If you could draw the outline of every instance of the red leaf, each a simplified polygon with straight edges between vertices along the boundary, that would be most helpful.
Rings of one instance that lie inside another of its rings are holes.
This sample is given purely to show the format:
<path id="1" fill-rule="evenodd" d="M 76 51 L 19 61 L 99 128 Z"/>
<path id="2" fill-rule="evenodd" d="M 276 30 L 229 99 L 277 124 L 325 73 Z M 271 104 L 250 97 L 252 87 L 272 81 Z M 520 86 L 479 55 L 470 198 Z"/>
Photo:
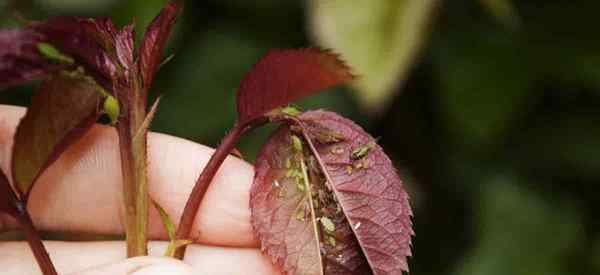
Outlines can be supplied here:
<path id="1" fill-rule="evenodd" d="M 85 67 L 88 73 L 94 77 L 96 81 L 108 89 L 112 89 L 111 79 L 115 76 L 120 76 L 118 68 L 127 69 L 133 54 L 133 36 L 131 27 L 126 27 L 123 31 L 118 32 L 111 20 L 107 18 L 99 18 L 95 19 L 74 17 L 57 17 L 44 22 L 33 24 L 32 28 L 47 37 L 47 41 L 59 49 L 66 54 L 73 57 L 77 62 Z"/>
<path id="2" fill-rule="evenodd" d="M 337 132 L 346 137 L 345 141 L 338 143 L 321 143 L 315 138 L 311 137 L 320 156 L 331 181 L 333 189 L 346 215 L 369 262 L 374 274 L 401 274 L 403 270 L 408 272 L 407 257 L 411 256 L 411 237 L 414 233 L 411 220 L 412 214 L 408 199 L 408 195 L 404 189 L 401 181 L 392 163 L 383 150 L 368 133 L 355 123 L 332 112 L 320 111 L 313 111 L 302 114 L 299 118 L 307 124 L 313 123 Z M 359 151 L 365 151 L 364 155 L 356 156 Z"/>
<path id="3" fill-rule="evenodd" d="M 116 55 L 119 62 L 124 70 L 128 73 L 134 66 L 134 26 L 135 25 L 131 24 L 126 26 L 115 34 L 114 39 Z"/>
<path id="4" fill-rule="evenodd" d="M 2 170 L 0 170 L 0 212 L 3 212 L 13 216 L 17 214 L 17 212 L 13 198 L 15 197 L 11 193 L 13 192 L 9 182 L 6 176 Z"/>
<path id="5" fill-rule="evenodd" d="M 278 50 L 273 50 L 267 53 L 245 76 L 237 93 L 237 109 L 240 121 L 247 121 L 258 117 L 271 110 L 324 89 L 350 81 L 353 77 L 348 66 L 338 59 L 338 56 L 327 51 L 313 48 L 308 49 Z"/>
<path id="6" fill-rule="evenodd" d="M 162 53 L 177 18 L 182 10 L 179 4 L 174 2 L 169 2 L 153 20 L 148 27 L 145 34 L 140 47 L 140 70 L 143 80 L 143 84 L 147 91 L 151 85 L 155 74 L 161 61 Z"/>
<path id="7" fill-rule="evenodd" d="M 411 218 L 412 214 L 408 201 L 408 196 L 390 160 L 372 138 L 354 123 L 333 113 L 314 110 L 299 116 L 302 126 L 285 127 L 272 136 L 259 154 L 256 164 L 256 174 L 251 193 L 252 222 L 263 249 L 289 274 L 401 274 L 408 269 L 406 259 L 410 254 L 411 237 L 413 233 Z M 293 158 L 297 158 L 290 140 L 291 134 L 308 136 L 315 152 L 306 148 L 306 138 L 302 155 L 307 167 L 312 202 L 314 217 L 299 221 L 296 214 L 302 195 L 292 177 L 297 172 L 289 172 L 295 162 Z M 315 234 L 309 230 L 313 225 L 324 232 L 316 220 L 324 216 L 333 221 L 334 234 Z M 327 242 L 331 235 L 335 237 L 335 246 Z M 314 263 L 298 262 L 309 258 Z M 314 264 L 315 259 L 323 259 Z M 315 270 L 308 267 L 317 266 Z"/>
<path id="8" fill-rule="evenodd" d="M 329 220 L 333 223 L 338 232 L 337 237 L 326 235 L 321 223 L 316 219 L 324 216 L 323 209 L 329 209 L 320 197 L 318 193 L 327 192 L 324 185 L 317 181 L 318 176 L 312 173 L 308 160 L 303 153 L 295 152 L 289 129 L 285 127 L 275 133 L 261 151 L 256 162 L 256 174 L 251 193 L 252 222 L 260 240 L 264 251 L 288 274 L 304 274 L 309 275 L 323 274 L 323 270 L 331 272 L 326 274 L 345 274 L 356 269 L 362 269 L 361 274 L 369 274 L 364 272 L 366 262 L 348 224 L 343 216 L 330 214 Z M 310 180 L 312 188 L 308 189 L 303 177 L 305 173 Z M 335 245 L 330 241 L 332 237 L 336 238 Z M 332 213 L 336 212 L 335 205 L 333 209 L 328 210 Z M 334 270 L 345 271 L 337 273 L 330 273 Z M 320 203 L 320 207 L 315 206 Z"/>
<path id="9" fill-rule="evenodd" d="M 25 29 L 0 30 L 0 89 L 21 84 L 33 80 L 41 78 L 51 71 L 61 67 L 61 66 L 51 64 L 38 52 L 37 44 L 44 41 L 44 36 L 31 30 Z"/>
<path id="10" fill-rule="evenodd" d="M 97 91 L 98 87 L 82 78 L 78 78 L 74 75 L 63 72 L 55 75 L 44 81 L 34 96 L 25 116 L 21 121 L 17 129 L 14 139 L 12 167 L 14 182 L 18 190 L 26 197 L 35 181 L 44 170 L 55 161 L 62 152 L 71 144 L 77 140 L 92 126 L 99 116 L 98 110 L 101 97 Z"/>

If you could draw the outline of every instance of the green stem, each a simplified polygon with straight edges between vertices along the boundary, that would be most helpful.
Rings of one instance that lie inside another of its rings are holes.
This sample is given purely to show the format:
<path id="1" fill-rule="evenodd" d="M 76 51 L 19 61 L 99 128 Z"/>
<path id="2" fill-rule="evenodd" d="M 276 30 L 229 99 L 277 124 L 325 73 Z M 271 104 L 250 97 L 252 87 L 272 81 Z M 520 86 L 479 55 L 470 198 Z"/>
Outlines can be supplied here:
<path id="1" fill-rule="evenodd" d="M 117 126 L 120 150 L 123 185 L 124 211 L 125 228 L 127 248 L 127 257 L 133 257 L 147 255 L 147 241 L 148 209 L 149 205 L 148 198 L 146 169 L 147 159 L 147 135 L 135 136 L 142 125 L 146 115 L 146 96 L 135 89 L 132 91 L 125 91 L 118 96 L 122 113 Z"/>

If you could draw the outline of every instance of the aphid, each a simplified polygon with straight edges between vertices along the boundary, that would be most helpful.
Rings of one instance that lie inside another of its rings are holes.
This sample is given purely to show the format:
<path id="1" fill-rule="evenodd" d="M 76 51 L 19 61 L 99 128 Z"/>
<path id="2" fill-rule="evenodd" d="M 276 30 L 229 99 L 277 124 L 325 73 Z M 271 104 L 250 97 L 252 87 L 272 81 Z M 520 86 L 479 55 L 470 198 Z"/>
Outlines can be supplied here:
<path id="1" fill-rule="evenodd" d="M 304 192 L 305 191 L 305 187 L 303 183 L 299 180 L 297 180 L 296 183 L 297 188 L 300 192 Z"/>
<path id="2" fill-rule="evenodd" d="M 291 167 L 291 160 L 290 158 L 286 158 L 285 161 L 284 165 L 286 169 L 290 169 Z"/>
<path id="3" fill-rule="evenodd" d="M 306 197 L 303 197 L 296 208 L 295 211 L 294 215 L 297 220 L 304 221 L 307 213 L 308 204 L 306 200 Z"/>
<path id="4" fill-rule="evenodd" d="M 376 143 L 376 141 L 370 141 L 370 142 L 364 145 L 358 147 L 352 151 L 351 155 L 351 159 L 356 160 L 362 159 L 363 158 L 367 156 L 369 152 L 373 149 Z"/>
<path id="5" fill-rule="evenodd" d="M 41 42 L 43 43 L 37 43 L 38 52 L 39 50 L 40 54 L 50 61 L 55 62 L 61 64 L 73 64 L 74 60 L 70 57 L 63 54 L 60 51 L 50 44 Z"/>
<path id="6" fill-rule="evenodd" d="M 109 95 L 108 95 L 104 101 L 103 107 L 104 111 L 108 116 L 110 120 L 110 125 L 114 125 L 117 123 L 120 112 L 120 108 L 119 103 L 113 96 Z"/>
<path id="7" fill-rule="evenodd" d="M 316 141 L 322 144 L 326 144 L 337 143 L 342 141 L 345 140 L 345 136 L 337 132 L 331 130 L 327 128 L 323 128 L 325 129 L 316 129 L 311 132 L 311 134 L 315 137 Z"/>
<path id="8" fill-rule="evenodd" d="M 335 146 L 329 151 L 333 154 L 340 155 L 338 154 L 343 154 L 344 150 L 345 149 L 341 146 Z"/>
<path id="9" fill-rule="evenodd" d="M 336 246 L 336 239 L 332 236 L 328 236 L 327 240 L 330 245 L 334 247 Z"/>
<path id="10" fill-rule="evenodd" d="M 321 217 L 319 220 L 325 230 L 329 233 L 334 232 L 335 230 L 335 224 L 327 217 Z"/>
<path id="11" fill-rule="evenodd" d="M 369 163 L 366 159 L 362 159 L 354 164 L 354 169 L 367 169 L 369 167 Z"/>
<path id="12" fill-rule="evenodd" d="M 278 188 L 281 186 L 279 182 L 277 181 L 279 180 L 274 180 L 272 183 L 273 187 Z"/>
<path id="13" fill-rule="evenodd" d="M 302 152 L 302 143 L 301 139 L 297 136 L 295 135 L 291 135 L 291 140 L 293 149 L 297 152 Z"/>
<path id="14" fill-rule="evenodd" d="M 353 171 L 353 166 L 351 165 L 347 165 L 346 167 L 346 171 L 348 175 L 351 175 Z"/>
<path id="15" fill-rule="evenodd" d="M 287 106 L 280 109 L 280 112 L 286 115 L 294 117 L 300 115 L 301 113 L 302 112 L 298 109 L 292 106 Z"/>
<path id="16" fill-rule="evenodd" d="M 354 230 L 356 230 L 361 226 L 361 222 L 357 222 L 354 226 Z"/>

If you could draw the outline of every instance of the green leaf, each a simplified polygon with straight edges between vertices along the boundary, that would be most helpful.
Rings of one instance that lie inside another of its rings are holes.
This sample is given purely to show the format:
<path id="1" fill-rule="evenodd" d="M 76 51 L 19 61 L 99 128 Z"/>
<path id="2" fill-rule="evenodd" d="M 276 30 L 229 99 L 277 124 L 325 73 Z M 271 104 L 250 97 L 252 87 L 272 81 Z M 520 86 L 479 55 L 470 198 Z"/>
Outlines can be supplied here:
<path id="1" fill-rule="evenodd" d="M 412 64 L 426 37 L 428 24 L 431 19 L 438 0 L 380 0 L 334 1 L 310 0 L 310 8 L 309 13 L 312 33 L 318 44 L 326 48 L 330 48 L 339 53 L 343 56 L 359 77 L 355 84 L 360 104 L 369 111 L 376 112 L 380 110 L 406 78 Z"/>
<path id="2" fill-rule="evenodd" d="M 154 200 L 152 200 L 153 205 L 157 210 L 159 214 L 162 223 L 166 231 L 170 241 L 164 256 L 170 257 L 174 257 L 176 250 L 180 247 L 188 245 L 194 242 L 190 240 L 176 240 L 176 230 L 171 218 L 165 210 Z"/>
<path id="3" fill-rule="evenodd" d="M 505 35 L 496 33 L 476 34 L 465 33 L 461 29 L 459 33 L 453 33 L 454 39 L 442 42 L 436 50 L 436 77 L 439 81 L 440 91 L 437 96 L 448 132 L 452 134 L 455 140 L 470 149 L 485 150 L 494 147 L 484 146 L 501 144 L 513 124 L 519 116 L 534 104 L 537 96 L 532 90 L 537 71 L 533 66 L 528 56 L 521 55 L 522 49 L 520 43 L 511 39 Z"/>
<path id="4" fill-rule="evenodd" d="M 58 73 L 44 81 L 34 96 L 25 116 L 21 121 L 17 129 L 14 140 L 12 167 L 14 181 L 17 188 L 25 199 L 36 180 L 48 166 L 52 164 L 68 146 L 78 140 L 96 121 L 99 115 L 99 105 L 101 101 L 101 93 L 97 92 L 98 86 L 83 78 L 79 78 L 67 73 Z"/>
<path id="5" fill-rule="evenodd" d="M 581 209 L 576 208 L 576 202 L 563 199 L 554 199 L 550 201 L 529 189 L 521 187 L 522 179 L 512 176 L 500 176 L 481 183 L 481 193 L 475 206 L 479 227 L 474 236 L 478 236 L 473 249 L 469 252 L 462 265 L 454 274 L 469 275 L 481 274 L 492 275 L 515 274 L 543 274 L 548 275 L 575 274 L 564 268 L 569 266 L 569 256 L 583 242 Z"/>
<path id="6" fill-rule="evenodd" d="M 158 203 L 154 200 L 151 201 L 158 212 L 163 225 L 166 231 L 168 236 L 171 241 L 174 241 L 176 237 L 176 233 L 175 228 L 170 217 L 166 211 L 161 207 L 159 203 Z"/>
<path id="7" fill-rule="evenodd" d="M 511 0 L 478 0 L 496 20 L 501 23 L 508 27 L 515 27 L 519 24 L 520 20 L 516 10 L 513 5 Z"/>

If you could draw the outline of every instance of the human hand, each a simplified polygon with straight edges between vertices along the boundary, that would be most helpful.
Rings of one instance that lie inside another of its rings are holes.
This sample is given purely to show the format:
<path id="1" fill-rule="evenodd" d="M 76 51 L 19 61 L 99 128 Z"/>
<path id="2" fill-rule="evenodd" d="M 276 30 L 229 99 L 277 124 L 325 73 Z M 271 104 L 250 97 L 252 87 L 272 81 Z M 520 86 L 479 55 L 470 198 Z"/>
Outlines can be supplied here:
<path id="1" fill-rule="evenodd" d="M 199 209 L 192 232 L 195 244 L 189 246 L 183 263 L 173 259 L 155 256 L 139 257 L 125 260 L 125 245 L 123 241 L 68 242 L 62 241 L 46 241 L 45 245 L 59 273 L 83 275 L 99 274 L 172 275 L 203 274 L 279 274 L 268 258 L 261 254 L 250 223 L 249 190 L 254 172 L 252 166 L 234 157 L 229 157 L 217 173 Z M 96 125 L 81 140 L 66 150 L 63 154 L 38 180 L 31 193 L 28 208 L 38 229 L 43 231 L 111 235 L 123 234 L 121 171 L 116 131 L 111 127 Z M 176 226 L 188 196 L 198 175 L 208 160 L 213 149 L 168 135 L 150 133 L 148 141 L 148 175 L 150 196 L 168 212 Z M 41 274 L 26 242 L 0 242 L 0 266 L 3 274 Z M 25 113 L 25 108 L 0 105 L 0 166 L 9 176 L 13 134 L 20 119 Z M 166 247 L 167 236 L 156 211 L 151 206 L 149 221 L 149 239 L 156 240 L 149 243 L 149 255 L 162 255 Z M 9 217 L 0 215 L 0 231 L 17 228 L 16 223 Z"/>

